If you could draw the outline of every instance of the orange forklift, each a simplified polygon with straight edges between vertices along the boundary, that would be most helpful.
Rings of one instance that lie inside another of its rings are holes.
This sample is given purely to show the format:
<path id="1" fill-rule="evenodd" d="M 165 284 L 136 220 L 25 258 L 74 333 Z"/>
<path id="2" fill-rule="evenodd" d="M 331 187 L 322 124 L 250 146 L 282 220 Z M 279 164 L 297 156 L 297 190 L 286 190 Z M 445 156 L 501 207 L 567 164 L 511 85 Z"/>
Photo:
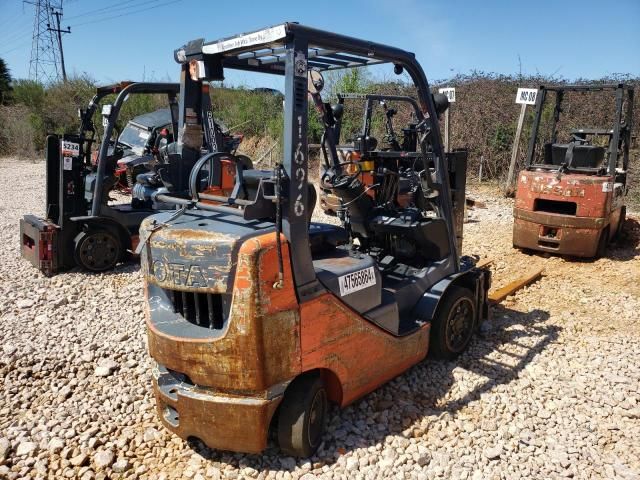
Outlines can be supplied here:
<path id="1" fill-rule="evenodd" d="M 459 256 L 453 197 L 464 199 L 465 153 L 444 154 L 437 118 L 439 113 L 425 75 L 414 54 L 393 47 L 314 29 L 295 23 L 286 23 L 212 42 L 193 41 L 175 51 L 175 59 L 182 67 L 178 132 L 199 122 L 198 92 L 210 82 L 223 80 L 226 69 L 285 76 L 283 162 L 270 171 L 235 166 L 234 187 L 221 186 L 222 156 L 216 152 L 201 156 L 199 144 L 186 145 L 179 134 L 176 152 L 186 164 L 196 159 L 190 177 L 190 199 L 162 195 L 162 202 L 173 202 L 180 209 L 148 217 L 140 228 L 149 351 L 155 362 L 153 382 L 158 414 L 165 426 L 183 438 L 197 438 L 213 449 L 258 453 L 265 449 L 270 431 L 285 454 L 308 457 L 321 445 L 329 403 L 345 407 L 432 354 L 450 360 L 464 351 L 488 312 L 489 271 L 476 268 L 472 259 Z M 388 64 L 396 74 L 408 73 L 417 91 L 416 151 L 374 156 L 367 161 L 372 183 L 365 186 L 357 156 L 339 157 L 336 148 L 336 119 L 341 110 L 322 101 L 323 71 Z M 325 186 L 329 185 L 343 206 L 342 227 L 310 221 L 316 199 L 308 176 L 307 113 L 310 100 L 324 124 Z M 399 195 L 400 179 L 409 179 L 411 186 Z"/>
<path id="2" fill-rule="evenodd" d="M 632 128 L 634 91 L 630 85 L 616 85 L 540 87 L 536 103 L 536 111 L 524 170 L 519 173 L 514 211 L 513 247 L 579 257 L 603 257 L 609 242 L 621 233 L 625 219 L 625 199 L 628 191 L 627 177 Z M 612 128 L 576 128 L 569 130 L 565 138 L 561 138 L 558 125 L 563 111 L 563 101 L 567 95 L 581 93 L 587 95 L 602 94 L 613 93 L 615 104 Z M 542 140 L 541 123 L 551 96 L 555 96 L 550 138 L 539 153 L 537 147 Z"/>

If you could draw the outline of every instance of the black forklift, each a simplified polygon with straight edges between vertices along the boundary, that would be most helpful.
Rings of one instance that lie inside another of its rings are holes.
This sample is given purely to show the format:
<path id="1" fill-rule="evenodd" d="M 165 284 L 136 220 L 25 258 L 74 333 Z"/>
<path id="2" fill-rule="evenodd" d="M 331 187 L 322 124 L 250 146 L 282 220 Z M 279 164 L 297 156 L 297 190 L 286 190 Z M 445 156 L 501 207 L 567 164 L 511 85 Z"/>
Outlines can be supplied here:
<path id="1" fill-rule="evenodd" d="M 20 222 L 21 255 L 48 276 L 77 266 L 90 271 L 103 271 L 111 269 L 119 262 L 124 260 L 135 246 L 139 226 L 143 219 L 162 208 L 171 208 L 145 198 L 144 194 L 133 197 L 130 202 L 110 205 L 110 194 L 117 182 L 117 162 L 131 151 L 112 139 L 121 108 L 129 95 L 150 94 L 166 94 L 169 105 L 172 135 L 177 131 L 179 83 L 122 82 L 117 84 L 99 87 L 87 108 L 79 110 L 80 124 L 77 134 L 51 135 L 47 137 L 46 152 L 46 218 L 27 214 Z M 94 116 L 100 106 L 104 130 L 98 152 L 93 151 L 96 135 Z M 139 155 L 142 161 L 153 163 L 156 152 Z M 117 95 L 113 104 L 100 104 L 108 95 Z M 150 186 L 148 181 L 134 187 L 142 191 Z M 158 189 L 164 185 L 158 180 L 152 187 Z"/>
<path id="2" fill-rule="evenodd" d="M 488 311 L 489 272 L 460 254 L 452 195 L 452 165 L 466 161 L 465 156 L 444 154 L 437 118 L 439 111 L 423 70 L 412 53 L 386 45 L 311 28 L 294 22 L 283 24 L 214 41 L 194 40 L 174 51 L 182 70 L 179 131 L 189 117 L 202 118 L 196 96 L 208 82 L 222 81 L 227 70 L 284 76 L 284 151 L 282 162 L 270 170 L 238 169 L 230 193 L 218 193 L 221 158 L 216 152 L 200 156 L 200 145 L 177 144 L 183 161 L 193 159 L 188 199 L 163 194 L 163 200 L 181 209 L 149 216 L 140 226 L 141 264 L 144 275 L 149 352 L 156 362 L 152 372 L 158 415 L 166 427 L 183 438 L 199 438 L 211 448 L 258 453 L 266 447 L 270 430 L 285 453 L 309 457 L 321 443 L 329 402 L 345 407 L 424 359 L 428 352 L 451 360 L 464 351 Z M 336 143 L 336 108 L 322 99 L 323 72 L 381 64 L 400 74 L 406 71 L 416 87 L 415 153 L 403 156 L 383 151 L 371 156 L 373 184 L 366 185 L 361 173 L 367 168 L 358 158 L 340 159 Z M 314 105 L 324 127 L 325 183 L 340 200 L 344 210 L 341 227 L 310 221 L 315 204 L 308 173 L 308 104 Z M 411 184 L 401 199 L 399 185 Z M 464 183 L 457 186 L 464 200 Z"/>

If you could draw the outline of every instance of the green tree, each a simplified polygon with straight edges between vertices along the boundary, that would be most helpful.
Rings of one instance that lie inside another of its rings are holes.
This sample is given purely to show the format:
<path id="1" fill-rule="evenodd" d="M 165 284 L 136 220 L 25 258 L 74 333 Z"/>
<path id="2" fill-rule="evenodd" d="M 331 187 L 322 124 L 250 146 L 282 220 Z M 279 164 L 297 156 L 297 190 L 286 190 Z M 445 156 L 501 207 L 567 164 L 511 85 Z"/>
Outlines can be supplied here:
<path id="1" fill-rule="evenodd" d="M 6 94 L 11 91 L 12 87 L 12 80 L 9 69 L 4 60 L 0 57 L 0 104 L 4 104 L 5 100 Z"/>

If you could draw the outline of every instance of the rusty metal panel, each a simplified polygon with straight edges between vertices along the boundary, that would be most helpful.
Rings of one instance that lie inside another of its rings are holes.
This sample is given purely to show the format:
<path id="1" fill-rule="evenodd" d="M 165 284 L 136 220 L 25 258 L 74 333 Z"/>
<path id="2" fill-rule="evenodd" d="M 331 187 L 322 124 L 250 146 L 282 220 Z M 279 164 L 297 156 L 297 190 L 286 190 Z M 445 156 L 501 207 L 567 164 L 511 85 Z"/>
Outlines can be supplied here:
<path id="1" fill-rule="evenodd" d="M 323 369 L 331 371 L 339 380 L 342 390 L 334 400 L 344 406 L 365 395 L 420 361 L 427 355 L 430 324 L 426 324 L 416 332 L 403 337 L 395 337 L 384 331 L 362 317 L 342 303 L 332 294 L 326 293 L 301 305 L 301 325 L 300 329 L 302 364 L 302 370 Z"/>
<path id="2" fill-rule="evenodd" d="M 619 217 L 619 210 L 623 202 L 624 194 L 619 184 L 615 184 L 613 177 L 569 173 L 560 174 L 553 172 L 539 171 L 522 171 L 519 176 L 514 211 L 513 245 L 517 247 L 573 256 L 592 257 L 596 254 L 601 233 L 611 222 Z M 544 208 L 536 208 L 537 200 L 552 201 L 556 205 L 566 205 L 558 202 L 569 202 L 575 210 L 575 215 L 559 212 L 548 211 Z"/>
<path id="3" fill-rule="evenodd" d="M 529 171 L 523 171 L 519 174 L 518 185 L 516 196 L 515 207 L 524 210 L 534 211 L 534 201 L 539 198 L 549 200 L 563 200 L 575 202 L 577 206 L 576 216 L 583 217 L 603 217 L 607 216 L 611 207 L 611 200 L 614 187 L 612 177 L 577 174 L 563 174 L 558 176 L 557 172 Z"/>
<path id="4" fill-rule="evenodd" d="M 586 228 L 574 228 L 562 227 L 558 228 L 555 237 L 555 242 L 551 242 L 543 236 L 545 226 L 538 223 L 523 220 L 518 218 L 514 218 L 513 241 L 513 245 L 516 247 L 548 252 L 550 253 L 584 257 L 593 257 L 596 253 L 601 230 Z M 550 243 L 545 245 L 545 241 Z"/>
<path id="5" fill-rule="evenodd" d="M 171 369 L 188 375 L 194 383 L 215 388 L 222 391 L 255 392 L 264 391 L 274 384 L 291 379 L 300 372 L 299 334 L 299 315 L 289 262 L 285 262 L 285 280 L 283 289 L 274 288 L 277 277 L 277 266 L 275 246 L 275 232 L 246 240 L 239 249 L 232 291 L 232 298 L 225 330 L 214 336 L 178 336 L 169 334 L 163 324 L 153 321 L 158 315 L 148 307 L 147 316 L 149 347 L 152 358 Z M 289 254 L 287 244 L 283 242 L 283 255 L 287 259 Z"/>
<path id="6" fill-rule="evenodd" d="M 269 399 L 238 397 L 200 391 L 194 388 L 178 388 L 172 393 L 165 393 L 159 388 L 157 379 L 154 378 L 153 383 L 158 415 L 165 427 L 182 438 L 197 437 L 211 448 L 250 453 L 259 453 L 266 448 L 270 421 L 282 397 Z"/>

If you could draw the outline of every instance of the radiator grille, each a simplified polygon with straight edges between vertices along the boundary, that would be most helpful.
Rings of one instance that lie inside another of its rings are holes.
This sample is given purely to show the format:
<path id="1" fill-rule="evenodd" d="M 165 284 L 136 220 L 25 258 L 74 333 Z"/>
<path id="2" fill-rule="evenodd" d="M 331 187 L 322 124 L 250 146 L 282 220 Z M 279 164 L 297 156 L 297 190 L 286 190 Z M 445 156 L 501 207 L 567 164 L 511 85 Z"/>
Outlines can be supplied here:
<path id="1" fill-rule="evenodd" d="M 211 329 L 223 329 L 224 322 L 223 294 L 215 293 L 201 293 L 164 289 L 173 306 L 174 312 L 181 315 L 188 321 L 193 324 Z"/>

